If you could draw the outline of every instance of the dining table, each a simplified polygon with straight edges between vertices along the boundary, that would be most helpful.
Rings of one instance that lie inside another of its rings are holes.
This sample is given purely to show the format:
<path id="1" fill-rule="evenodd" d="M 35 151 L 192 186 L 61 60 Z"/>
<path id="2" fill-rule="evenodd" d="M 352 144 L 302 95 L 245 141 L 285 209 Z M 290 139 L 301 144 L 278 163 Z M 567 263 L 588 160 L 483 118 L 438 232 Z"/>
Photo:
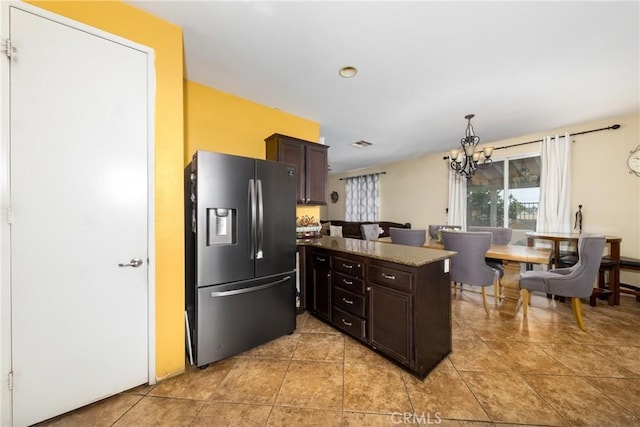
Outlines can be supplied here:
<path id="1" fill-rule="evenodd" d="M 562 242 L 568 242 L 576 245 L 581 233 L 540 232 L 527 232 L 527 247 L 535 247 L 536 240 L 543 240 L 552 242 L 553 259 L 555 264 L 559 263 L 560 255 L 560 247 Z M 620 247 L 622 239 L 621 237 L 605 235 L 606 241 L 610 248 L 609 253 L 610 260 L 614 263 L 609 276 L 609 288 L 613 293 L 613 301 L 614 305 L 620 305 Z"/>
<path id="2" fill-rule="evenodd" d="M 519 309 L 521 302 L 521 295 L 519 283 L 521 272 L 524 266 L 528 264 L 538 264 L 546 266 L 550 263 L 552 251 L 550 248 L 541 248 L 528 246 L 509 244 L 492 244 L 484 257 L 502 261 L 504 273 L 500 281 L 501 283 L 502 293 L 498 299 L 500 300 L 498 306 L 500 315 L 508 317 L 512 317 L 516 315 Z M 424 247 L 435 249 L 444 249 L 443 243 L 435 239 L 430 239 L 424 242 Z M 387 242 L 391 243 L 391 239 L 387 237 L 378 239 L 378 241 Z M 455 264 L 455 256 L 451 261 Z"/>

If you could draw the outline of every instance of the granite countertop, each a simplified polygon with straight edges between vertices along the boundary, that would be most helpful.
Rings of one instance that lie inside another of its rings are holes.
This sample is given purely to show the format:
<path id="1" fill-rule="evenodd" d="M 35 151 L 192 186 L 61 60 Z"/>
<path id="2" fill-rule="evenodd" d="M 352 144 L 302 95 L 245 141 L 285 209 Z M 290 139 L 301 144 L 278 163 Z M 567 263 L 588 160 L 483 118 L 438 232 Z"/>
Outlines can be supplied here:
<path id="1" fill-rule="evenodd" d="M 306 240 L 299 240 L 297 245 L 304 245 L 328 249 L 400 264 L 417 267 L 452 257 L 456 252 L 442 250 L 380 242 L 338 237 L 322 236 L 322 238 Z"/>

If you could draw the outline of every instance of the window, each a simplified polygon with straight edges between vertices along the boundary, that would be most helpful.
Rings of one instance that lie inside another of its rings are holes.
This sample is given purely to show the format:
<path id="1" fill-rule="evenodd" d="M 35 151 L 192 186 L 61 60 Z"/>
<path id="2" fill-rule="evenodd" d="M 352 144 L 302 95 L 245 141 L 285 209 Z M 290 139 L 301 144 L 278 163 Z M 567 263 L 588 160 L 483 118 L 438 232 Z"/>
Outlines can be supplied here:
<path id="1" fill-rule="evenodd" d="M 467 183 L 467 226 L 481 226 L 508 227 L 513 229 L 512 244 L 526 245 L 526 232 L 535 231 L 537 218 L 540 189 L 540 155 L 509 158 L 494 162 L 489 166 L 479 168 L 474 176 Z"/>
<path id="2" fill-rule="evenodd" d="M 346 178 L 345 191 L 345 219 L 348 221 L 378 221 L 379 209 L 379 172 L 372 174 Z"/>

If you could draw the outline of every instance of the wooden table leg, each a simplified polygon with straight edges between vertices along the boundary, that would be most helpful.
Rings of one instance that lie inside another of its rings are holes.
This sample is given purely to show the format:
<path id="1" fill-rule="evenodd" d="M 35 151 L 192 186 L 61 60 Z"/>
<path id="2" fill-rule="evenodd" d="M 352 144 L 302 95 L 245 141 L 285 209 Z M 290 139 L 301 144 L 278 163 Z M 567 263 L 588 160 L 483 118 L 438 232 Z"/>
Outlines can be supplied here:
<path id="1" fill-rule="evenodd" d="M 500 306 L 500 314 L 503 315 L 513 317 L 517 312 L 521 303 L 519 282 L 520 278 L 521 265 L 520 262 L 512 261 L 503 261 L 504 270 L 504 274 L 501 280 L 503 291 L 503 298 L 502 303 Z"/>
<path id="2" fill-rule="evenodd" d="M 552 244 L 553 245 L 554 257 L 553 267 L 556 268 L 560 267 L 559 266 L 560 260 L 560 242 L 553 241 Z"/>
<path id="3" fill-rule="evenodd" d="M 610 258 L 617 263 L 616 264 L 610 273 L 609 281 L 610 283 L 610 288 L 613 292 L 613 299 L 614 305 L 620 305 L 620 242 L 612 242 L 610 245 Z"/>

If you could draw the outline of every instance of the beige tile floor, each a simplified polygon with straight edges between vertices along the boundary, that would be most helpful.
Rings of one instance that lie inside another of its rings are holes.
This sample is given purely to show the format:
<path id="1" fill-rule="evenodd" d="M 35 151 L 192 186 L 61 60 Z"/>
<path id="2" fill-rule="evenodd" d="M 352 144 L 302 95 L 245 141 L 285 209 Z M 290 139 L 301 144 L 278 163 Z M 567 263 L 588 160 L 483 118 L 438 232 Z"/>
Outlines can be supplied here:
<path id="1" fill-rule="evenodd" d="M 299 315 L 297 332 L 232 358 L 215 363 L 202 370 L 188 367 L 185 373 L 152 386 L 142 386 L 53 419 L 42 425 L 84 426 L 396 426 L 405 424 L 475 426 L 533 425 L 538 426 L 640 426 L 640 304 L 630 297 L 622 297 L 621 306 L 611 307 L 600 301 L 596 308 L 583 303 L 587 332 L 579 330 L 573 319 L 569 305 L 535 295 L 527 319 L 520 313 L 513 319 L 504 319 L 495 310 L 486 315 L 477 294 L 462 291 L 453 296 L 453 351 L 423 382 L 358 343 L 306 313 Z"/>

